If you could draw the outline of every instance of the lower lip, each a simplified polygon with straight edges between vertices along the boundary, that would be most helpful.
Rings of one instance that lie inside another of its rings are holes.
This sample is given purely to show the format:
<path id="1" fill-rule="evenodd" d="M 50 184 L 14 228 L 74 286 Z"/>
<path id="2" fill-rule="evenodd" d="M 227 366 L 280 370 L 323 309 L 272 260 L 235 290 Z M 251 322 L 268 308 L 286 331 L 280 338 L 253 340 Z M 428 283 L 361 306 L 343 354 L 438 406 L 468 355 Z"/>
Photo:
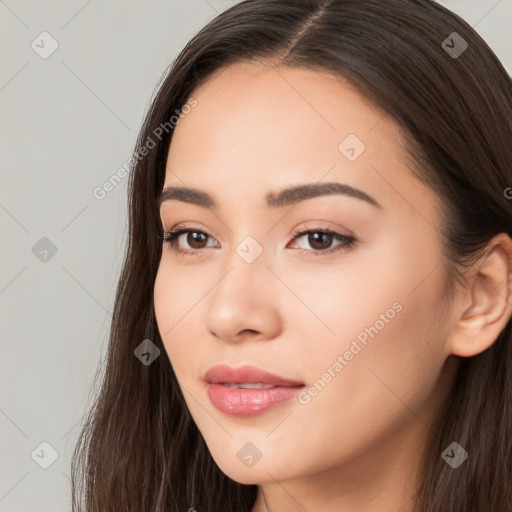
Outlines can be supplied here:
<path id="1" fill-rule="evenodd" d="M 254 416 L 262 413 L 271 407 L 294 398 L 301 390 L 304 386 L 290 387 L 278 387 L 267 389 L 250 389 L 230 388 L 223 385 L 210 383 L 207 388 L 209 396 L 214 406 L 222 412 L 230 416 L 246 417 L 250 416 Z"/>

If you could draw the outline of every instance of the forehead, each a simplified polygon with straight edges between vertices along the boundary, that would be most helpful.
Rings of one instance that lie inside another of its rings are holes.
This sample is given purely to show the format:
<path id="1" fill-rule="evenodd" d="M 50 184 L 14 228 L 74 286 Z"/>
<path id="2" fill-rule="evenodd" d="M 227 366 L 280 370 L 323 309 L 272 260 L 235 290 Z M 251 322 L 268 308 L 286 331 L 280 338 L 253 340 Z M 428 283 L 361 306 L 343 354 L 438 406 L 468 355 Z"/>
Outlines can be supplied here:
<path id="1" fill-rule="evenodd" d="M 174 155 L 173 147 L 185 143 L 192 146 L 199 139 L 202 146 L 196 147 L 198 156 L 208 150 L 235 148 L 243 147 L 246 160 L 253 156 L 262 157 L 264 153 L 271 158 L 286 156 L 298 158 L 311 153 L 312 148 L 319 148 L 328 156 L 337 155 L 339 143 L 350 134 L 356 134 L 366 145 L 377 149 L 375 144 L 389 145 L 399 128 L 380 110 L 375 107 L 344 79 L 331 73 L 257 63 L 243 62 L 222 69 L 192 93 L 198 104 L 191 112 L 181 119 L 174 131 L 169 158 L 180 158 L 185 155 Z"/>
<path id="2" fill-rule="evenodd" d="M 198 104 L 176 124 L 169 150 L 164 188 L 170 185 L 186 186 L 214 190 L 216 195 L 240 201 L 257 193 L 263 197 L 268 191 L 306 182 L 337 181 L 363 189 L 373 196 L 396 196 L 396 191 L 383 186 L 383 180 L 392 183 L 399 179 L 403 182 L 414 180 L 403 154 L 400 128 L 392 119 L 370 102 L 356 89 L 339 76 L 324 72 L 258 63 L 239 63 L 222 69 L 190 94 Z M 425 192 L 421 183 L 410 183 L 417 189 L 408 191 L 419 198 Z M 356 158 L 346 158 L 351 145 L 357 153 Z"/>

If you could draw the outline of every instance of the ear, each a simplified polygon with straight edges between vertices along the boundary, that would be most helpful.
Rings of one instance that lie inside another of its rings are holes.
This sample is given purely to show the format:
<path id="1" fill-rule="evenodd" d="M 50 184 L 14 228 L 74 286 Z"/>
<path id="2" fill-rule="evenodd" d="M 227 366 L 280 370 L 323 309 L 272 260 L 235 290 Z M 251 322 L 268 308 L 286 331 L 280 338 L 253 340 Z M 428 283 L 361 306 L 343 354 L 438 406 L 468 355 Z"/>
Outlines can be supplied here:
<path id="1" fill-rule="evenodd" d="M 512 284 L 512 240 L 506 233 L 500 233 L 489 242 L 483 254 L 469 272 L 466 278 L 466 285 L 457 298 L 459 306 L 455 324 L 450 335 L 449 348 L 452 354 L 463 357 L 470 357 L 478 354 L 489 348 L 497 339 L 509 320 L 512 314 L 511 288 Z"/>

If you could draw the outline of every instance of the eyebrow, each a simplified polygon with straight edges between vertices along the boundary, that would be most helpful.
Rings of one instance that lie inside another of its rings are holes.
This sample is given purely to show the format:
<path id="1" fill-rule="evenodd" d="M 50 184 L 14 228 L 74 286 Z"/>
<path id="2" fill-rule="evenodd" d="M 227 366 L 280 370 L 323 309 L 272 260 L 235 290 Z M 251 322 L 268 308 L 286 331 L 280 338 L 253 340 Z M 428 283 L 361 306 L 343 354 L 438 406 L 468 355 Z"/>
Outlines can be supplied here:
<path id="1" fill-rule="evenodd" d="M 328 195 L 336 194 L 343 195 L 359 199 L 368 203 L 378 208 L 383 208 L 375 199 L 364 192 L 348 185 L 335 182 L 328 182 L 326 183 L 316 183 L 299 185 L 276 192 L 271 192 L 266 195 L 266 203 L 269 208 L 281 208 L 285 206 L 292 205 L 311 198 Z M 205 192 L 194 188 L 170 186 L 163 190 L 157 201 L 157 207 L 160 208 L 163 202 L 173 200 L 194 204 L 212 210 L 218 210 L 219 206 L 212 196 Z"/>

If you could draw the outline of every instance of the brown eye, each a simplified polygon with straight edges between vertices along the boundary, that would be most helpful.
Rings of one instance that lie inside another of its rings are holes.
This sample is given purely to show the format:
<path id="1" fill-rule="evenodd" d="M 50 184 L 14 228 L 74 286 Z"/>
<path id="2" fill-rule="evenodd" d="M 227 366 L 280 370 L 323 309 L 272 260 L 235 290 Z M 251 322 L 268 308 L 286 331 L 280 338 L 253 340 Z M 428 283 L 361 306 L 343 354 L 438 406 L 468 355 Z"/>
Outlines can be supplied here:
<path id="1" fill-rule="evenodd" d="M 207 238 L 205 234 L 201 232 L 189 231 L 186 237 L 186 241 L 192 249 L 199 249 L 204 248 L 202 244 L 206 242 Z"/>
<path id="2" fill-rule="evenodd" d="M 299 247 L 302 251 L 306 251 L 307 255 L 319 256 L 326 255 L 351 248 L 356 241 L 356 237 L 341 234 L 328 229 L 320 228 L 315 230 L 297 231 L 293 232 L 294 240 L 299 240 L 304 237 L 311 249 Z M 163 239 L 176 253 L 187 255 L 196 255 L 203 249 L 208 248 L 208 239 L 214 240 L 211 236 L 202 231 L 184 228 L 178 228 L 169 231 L 165 231 Z M 190 247 L 182 249 L 179 243 L 181 238 L 181 243 L 185 242 Z M 331 248 L 334 241 L 340 242 Z"/>
<path id="3" fill-rule="evenodd" d="M 322 228 L 301 231 L 299 230 L 293 232 L 294 240 L 300 241 L 302 238 L 310 248 L 298 246 L 300 250 L 306 251 L 307 255 L 319 256 L 326 255 L 343 250 L 350 249 L 356 241 L 356 237 L 341 234 L 331 230 Z M 338 241 L 339 243 L 333 246 L 333 241 Z"/>
<path id="4" fill-rule="evenodd" d="M 310 246 L 314 249 L 319 250 L 324 250 L 329 248 L 333 240 L 333 236 L 327 233 L 321 232 L 310 232 L 308 236 L 308 242 Z"/>
<path id="5" fill-rule="evenodd" d="M 178 228 L 169 231 L 165 231 L 163 239 L 164 243 L 169 245 L 177 254 L 183 253 L 193 255 L 198 253 L 198 251 L 209 246 L 205 245 L 210 237 L 207 233 L 197 230 L 182 228 Z M 180 241 L 183 245 L 184 242 L 190 247 L 182 249 L 180 246 Z"/>

